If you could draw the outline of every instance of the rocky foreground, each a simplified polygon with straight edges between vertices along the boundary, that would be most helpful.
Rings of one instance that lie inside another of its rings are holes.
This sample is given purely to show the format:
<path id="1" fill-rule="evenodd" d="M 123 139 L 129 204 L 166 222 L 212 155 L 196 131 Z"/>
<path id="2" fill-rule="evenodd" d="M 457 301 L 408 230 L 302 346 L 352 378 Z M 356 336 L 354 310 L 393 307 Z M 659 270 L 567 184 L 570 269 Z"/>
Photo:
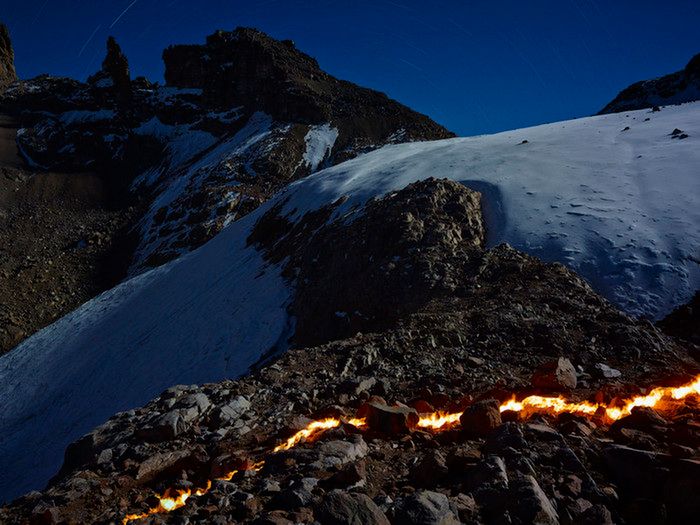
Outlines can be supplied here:
<path id="1" fill-rule="evenodd" d="M 656 385 L 678 386 L 698 374 L 697 345 L 665 335 L 650 323 L 629 318 L 593 292 L 583 280 L 559 264 L 545 264 L 504 245 L 485 250 L 479 194 L 451 181 L 429 179 L 367 204 L 363 213 L 327 222 L 338 202 L 291 225 L 275 208 L 261 218 L 249 240 L 272 261 L 284 261 L 288 278 L 298 284 L 291 310 L 298 320 L 294 348 L 281 355 L 270 354 L 248 377 L 214 384 L 173 386 L 144 407 L 118 414 L 68 448 L 63 467 L 46 490 L 28 494 L 0 510 L 2 523 L 255 523 L 388 524 L 517 523 L 673 523 L 694 521 L 700 509 L 696 495 L 700 487 L 700 397 L 693 391 L 681 399 L 635 408 L 613 420 L 598 410 L 589 414 L 502 410 L 506 400 L 538 394 L 614 407 Z M 420 425 L 420 414 L 462 414 L 438 428 Z M 290 443 L 286 440 L 313 421 L 326 428 Z"/>

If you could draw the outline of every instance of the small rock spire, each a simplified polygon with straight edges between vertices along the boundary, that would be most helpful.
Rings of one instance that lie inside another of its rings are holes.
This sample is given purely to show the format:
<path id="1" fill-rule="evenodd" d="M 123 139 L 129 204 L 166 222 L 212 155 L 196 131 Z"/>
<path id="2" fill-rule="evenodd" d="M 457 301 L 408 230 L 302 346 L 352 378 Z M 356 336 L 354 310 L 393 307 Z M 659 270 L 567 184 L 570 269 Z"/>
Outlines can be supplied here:
<path id="1" fill-rule="evenodd" d="M 128 60 L 113 36 L 109 36 L 106 44 L 107 52 L 100 71 L 90 77 L 87 81 L 96 88 L 105 89 L 109 89 L 115 93 L 120 99 L 126 99 L 130 98 L 131 92 L 131 81 Z"/>

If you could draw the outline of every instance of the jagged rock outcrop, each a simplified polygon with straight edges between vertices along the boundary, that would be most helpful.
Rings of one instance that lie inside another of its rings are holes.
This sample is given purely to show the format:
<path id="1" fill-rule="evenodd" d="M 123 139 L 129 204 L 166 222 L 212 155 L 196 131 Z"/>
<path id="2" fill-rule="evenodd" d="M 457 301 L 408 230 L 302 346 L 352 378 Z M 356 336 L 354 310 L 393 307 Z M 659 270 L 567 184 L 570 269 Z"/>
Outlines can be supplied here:
<path id="1" fill-rule="evenodd" d="M 337 239 L 341 233 L 356 241 L 357 260 L 381 273 L 384 251 L 410 252 L 412 264 L 427 270 L 441 258 L 454 261 L 464 253 L 469 259 L 447 273 L 460 284 L 448 294 L 437 293 L 401 312 L 395 322 L 368 334 L 359 333 L 318 346 L 292 349 L 245 378 L 213 384 L 172 386 L 144 407 L 119 413 L 68 448 L 63 468 L 45 491 L 31 493 L 0 510 L 0 521 L 12 523 L 43 519 L 61 523 L 118 522 L 129 513 L 142 513 L 157 507 L 157 494 L 202 490 L 167 516 L 162 508 L 143 523 L 160 523 L 172 520 L 219 523 L 357 523 L 352 517 L 371 523 L 501 523 L 505 511 L 513 523 L 632 523 L 646 512 L 672 522 L 692 520 L 698 504 L 687 496 L 697 489 L 700 412 L 697 395 L 680 402 L 675 418 L 642 406 L 610 426 L 599 418 L 572 415 L 523 417 L 512 411 L 499 412 L 499 403 L 530 392 L 531 373 L 554 356 L 568 356 L 579 378 L 569 397 L 607 402 L 634 393 L 654 379 L 679 383 L 694 369 L 676 341 L 657 332 L 649 323 L 631 320 L 595 294 L 585 282 L 560 265 L 543 263 L 506 246 L 484 250 L 475 193 L 450 182 L 429 179 L 366 205 L 362 215 L 333 217 L 334 206 L 321 213 L 323 219 L 307 217 L 307 236 L 295 237 L 301 254 L 320 239 Z M 271 450 L 311 421 L 331 418 L 367 417 L 366 428 L 344 423 L 291 449 Z M 262 219 L 254 241 L 277 259 L 291 231 L 270 215 Z M 434 433 L 417 427 L 418 412 L 464 413 L 462 421 L 471 428 Z M 342 288 L 360 303 L 367 290 L 348 288 L 338 273 L 339 282 L 323 281 L 332 299 Z M 593 373 L 602 360 L 622 370 L 617 381 Z M 391 227 L 402 215 L 401 208 L 413 213 L 416 224 L 405 231 Z M 316 263 L 303 257 L 290 264 L 289 274 L 312 278 L 302 267 Z M 431 278 L 405 266 L 406 286 Z M 373 228 L 384 228 L 386 249 L 381 249 L 372 241 Z"/>
<path id="2" fill-rule="evenodd" d="M 17 80 L 16 70 L 14 64 L 14 52 L 8 28 L 5 24 L 0 23 L 0 93 L 10 84 Z"/>
<path id="3" fill-rule="evenodd" d="M 480 194 L 452 181 L 430 178 L 410 185 L 395 194 L 367 204 L 357 218 L 347 218 L 352 224 L 341 221 L 326 224 L 333 207 L 311 214 L 292 226 L 286 224 L 275 207 L 262 218 L 249 240 L 266 244 L 274 261 L 289 259 L 287 272 L 298 280 L 297 297 L 292 308 L 297 321 L 296 342 L 302 345 L 317 344 L 351 335 L 359 331 L 374 331 L 389 326 L 407 312 L 416 311 L 432 299 L 453 295 L 463 283 L 464 270 L 483 249 L 485 234 L 480 205 Z"/>
<path id="4" fill-rule="evenodd" d="M 122 104 L 131 98 L 132 89 L 128 61 L 114 37 L 110 36 L 106 43 L 107 53 L 100 71 L 88 78 L 87 83 L 97 90 L 105 90 L 113 93 Z"/>
<path id="5" fill-rule="evenodd" d="M 698 291 L 688 303 L 680 306 L 658 323 L 661 329 L 668 334 L 684 339 L 700 347 L 700 291 Z M 700 357 L 700 348 L 697 349 L 698 355 Z"/>
<path id="6" fill-rule="evenodd" d="M 429 119 L 388 98 L 384 94 L 336 79 L 321 70 L 316 60 L 296 49 L 292 40 L 277 41 L 257 30 L 249 28 L 238 28 L 232 32 L 219 31 L 207 37 L 205 45 L 172 46 L 164 50 L 165 78 L 168 85 L 184 88 L 201 88 L 205 98 L 211 105 L 220 107 L 253 106 L 280 120 L 317 124 L 332 121 L 340 130 L 337 147 L 357 147 L 356 141 L 360 140 L 367 146 L 377 142 L 385 142 L 390 135 L 402 129 L 404 140 L 420 140 L 426 138 L 446 138 L 454 135 Z"/>
<path id="7" fill-rule="evenodd" d="M 598 113 L 600 114 L 615 113 L 625 111 L 629 111 L 673 104 L 677 104 L 700 100 L 700 54 L 696 54 L 688 63 L 684 69 L 656 79 L 637 82 L 624 89 L 609 103 Z"/>

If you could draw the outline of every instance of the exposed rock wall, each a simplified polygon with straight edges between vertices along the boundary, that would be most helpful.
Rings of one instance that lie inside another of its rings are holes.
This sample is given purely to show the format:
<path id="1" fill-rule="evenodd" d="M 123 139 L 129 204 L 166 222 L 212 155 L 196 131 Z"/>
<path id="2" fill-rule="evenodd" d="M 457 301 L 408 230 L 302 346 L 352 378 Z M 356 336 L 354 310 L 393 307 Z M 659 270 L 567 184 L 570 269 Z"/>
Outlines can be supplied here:
<path id="1" fill-rule="evenodd" d="M 9 31 L 6 25 L 0 23 L 0 92 L 4 90 L 8 85 L 17 80 L 16 70 L 14 64 L 14 53 L 10 36 Z"/>

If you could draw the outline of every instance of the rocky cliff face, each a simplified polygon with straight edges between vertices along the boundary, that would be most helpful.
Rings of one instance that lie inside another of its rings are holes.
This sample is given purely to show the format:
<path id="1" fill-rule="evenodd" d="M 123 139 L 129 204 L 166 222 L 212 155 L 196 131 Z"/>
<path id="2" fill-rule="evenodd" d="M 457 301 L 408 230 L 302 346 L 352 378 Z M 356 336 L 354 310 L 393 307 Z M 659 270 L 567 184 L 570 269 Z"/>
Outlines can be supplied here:
<path id="1" fill-rule="evenodd" d="M 602 109 L 598 114 L 614 113 L 649 108 L 666 105 L 683 103 L 700 100 L 700 53 L 691 59 L 683 70 L 655 79 L 637 82 L 621 91 L 616 98 Z"/>
<path id="2" fill-rule="evenodd" d="M 17 78 L 14 63 L 14 53 L 8 28 L 4 24 L 0 23 L 0 92 L 10 84 L 18 79 Z"/>
<path id="3" fill-rule="evenodd" d="M 212 105 L 226 107 L 253 106 L 278 120 L 314 124 L 332 122 L 341 130 L 336 148 L 357 147 L 357 140 L 370 144 L 387 141 L 389 136 L 401 129 L 405 140 L 423 140 L 427 138 L 446 138 L 454 135 L 442 127 L 378 92 L 359 87 L 349 82 L 336 79 L 321 70 L 316 60 L 297 50 L 292 41 L 276 41 L 258 30 L 247 28 L 239 28 L 232 32 L 219 31 L 209 36 L 204 45 L 171 46 L 163 52 L 166 84 L 177 87 L 202 89 L 204 98 Z"/>
<path id="4" fill-rule="evenodd" d="M 13 117 L 18 148 L 28 167 L 27 180 L 31 172 L 92 173 L 104 192 L 105 213 L 126 218 L 119 228 L 128 238 L 113 264 L 134 274 L 172 259 L 204 244 L 228 224 L 249 213 L 285 185 L 322 168 L 389 143 L 442 138 L 453 135 L 434 122 L 379 93 L 334 78 L 320 70 L 315 60 L 296 49 L 290 42 L 279 42 L 258 31 L 242 28 L 232 32 L 216 32 L 201 46 L 173 46 L 164 52 L 167 86 L 154 85 L 142 78 L 131 79 L 128 60 L 113 37 L 108 38 L 102 68 L 85 82 L 45 75 L 15 83 L 0 96 L 0 111 Z M 46 322 L 46 316 L 39 318 L 31 310 L 8 301 L 2 319 L 11 318 L 14 336 L 3 336 L 0 352 L 9 349 Z M 4 25 L 0 30 L 0 86 L 15 80 L 11 45 Z M 44 291 L 56 294 L 58 303 L 73 307 L 91 297 L 83 294 L 69 297 L 64 290 L 50 286 Z M 45 235 L 55 229 L 73 232 L 76 226 L 66 211 L 66 225 L 60 224 L 60 205 Z M 104 282 L 97 283 L 90 280 L 72 286 L 96 293 L 103 290 Z M 56 260 L 59 253 L 34 260 L 37 269 Z M 23 210 L 6 212 L 15 219 L 24 213 L 35 218 L 40 215 Z M 6 258 L 9 268 L 21 267 L 25 260 Z M 71 267 L 69 275 L 84 275 Z M 69 195 L 65 198 L 80 201 L 79 195 Z M 67 244 L 83 244 L 78 237 Z M 21 286 L 23 281 L 14 279 L 12 286 Z M 51 318 L 59 312 L 49 308 Z"/>

